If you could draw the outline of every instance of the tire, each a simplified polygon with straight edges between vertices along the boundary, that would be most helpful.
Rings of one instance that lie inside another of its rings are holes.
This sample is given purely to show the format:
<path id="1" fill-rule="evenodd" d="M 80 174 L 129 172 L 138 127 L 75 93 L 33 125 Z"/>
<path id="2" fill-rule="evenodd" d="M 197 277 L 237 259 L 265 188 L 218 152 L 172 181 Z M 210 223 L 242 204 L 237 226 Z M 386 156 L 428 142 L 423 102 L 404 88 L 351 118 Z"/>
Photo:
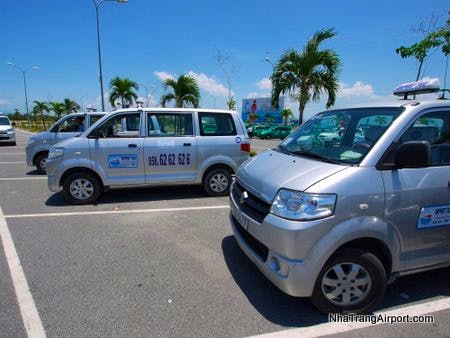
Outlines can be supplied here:
<path id="1" fill-rule="evenodd" d="M 71 203 L 80 205 L 83 204 L 91 204 L 97 201 L 101 194 L 102 190 L 101 184 L 95 176 L 89 173 L 80 172 L 71 174 L 66 178 L 63 184 L 63 193 L 66 200 Z"/>
<path id="2" fill-rule="evenodd" d="M 46 153 L 45 153 L 38 155 L 38 156 L 35 161 L 37 170 L 40 174 L 46 174 L 46 169 L 45 162 L 47 158 L 48 154 Z"/>
<path id="3" fill-rule="evenodd" d="M 210 171 L 206 176 L 203 183 L 204 188 L 207 193 L 211 196 L 225 196 L 229 194 L 232 181 L 231 173 L 225 169 L 218 168 Z"/>
<path id="4" fill-rule="evenodd" d="M 331 257 L 323 267 L 316 281 L 311 301 L 322 313 L 353 313 L 366 314 L 371 312 L 383 299 L 386 288 L 386 273 L 384 267 L 380 261 L 376 256 L 369 252 L 357 249 L 344 249 Z M 340 272 L 341 278 L 338 277 L 335 268 Z M 354 266 L 354 272 L 349 269 Z M 352 293 L 358 289 L 358 294 Z"/>

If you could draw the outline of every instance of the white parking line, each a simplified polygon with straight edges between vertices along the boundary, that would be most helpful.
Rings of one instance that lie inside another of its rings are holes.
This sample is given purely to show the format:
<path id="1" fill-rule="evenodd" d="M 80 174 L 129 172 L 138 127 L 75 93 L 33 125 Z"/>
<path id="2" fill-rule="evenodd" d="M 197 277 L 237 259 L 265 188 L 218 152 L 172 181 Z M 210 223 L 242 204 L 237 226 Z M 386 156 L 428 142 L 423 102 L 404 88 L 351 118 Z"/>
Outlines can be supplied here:
<path id="1" fill-rule="evenodd" d="M 11 162 L 0 162 L 0 164 L 11 164 L 9 163 L 16 164 L 23 164 L 27 162 L 23 161 L 13 161 Z"/>
<path id="2" fill-rule="evenodd" d="M 254 336 L 252 337 L 265 338 L 273 338 L 310 337 L 308 338 L 344 333 L 359 329 L 367 328 L 383 324 L 381 323 L 373 324 L 369 321 L 367 322 L 330 322 L 302 328 L 285 330 Z M 450 309 L 450 297 L 444 297 L 444 298 L 423 303 L 415 304 L 391 310 L 375 312 L 374 315 L 391 316 L 420 316 L 436 312 Z"/>
<path id="3" fill-rule="evenodd" d="M 151 213 L 168 212 L 183 211 L 206 210 L 223 209 L 227 209 L 230 207 L 227 205 L 218 205 L 216 206 L 209 206 L 189 207 L 167 208 L 140 209 L 126 210 L 116 210 L 94 211 L 67 212 L 55 213 L 44 213 L 22 214 L 14 214 L 4 215 L 5 218 L 24 218 L 47 217 L 74 216 L 93 215 L 121 214 L 128 214 Z"/>
<path id="4" fill-rule="evenodd" d="M 45 331 L 39 315 L 23 270 L 8 227 L 1 208 L 0 206 L 0 234 L 6 258 L 9 268 L 13 285 L 15 290 L 17 300 L 22 318 L 28 337 L 46 337 Z"/>
<path id="5" fill-rule="evenodd" d="M 22 177 L 0 177 L 0 181 L 8 181 L 25 180 L 47 180 L 47 176 L 34 176 L 36 177 L 30 176 L 28 177 L 26 176 Z"/>

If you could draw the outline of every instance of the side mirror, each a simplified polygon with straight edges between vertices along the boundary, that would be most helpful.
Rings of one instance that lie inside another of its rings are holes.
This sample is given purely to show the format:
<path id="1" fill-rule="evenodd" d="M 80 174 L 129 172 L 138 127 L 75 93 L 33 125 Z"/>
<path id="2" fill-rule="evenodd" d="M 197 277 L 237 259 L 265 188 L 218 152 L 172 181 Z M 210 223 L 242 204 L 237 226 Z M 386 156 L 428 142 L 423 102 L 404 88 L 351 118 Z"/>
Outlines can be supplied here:
<path id="1" fill-rule="evenodd" d="M 395 156 L 395 164 L 397 168 L 421 168 L 429 166 L 431 163 L 431 147 L 428 141 L 410 141 L 402 144 L 398 147 Z"/>
<path id="2" fill-rule="evenodd" d="M 51 130 L 50 132 L 55 133 L 59 132 L 59 126 L 57 125 L 55 125 Z"/>
<path id="3" fill-rule="evenodd" d="M 11 126 L 15 127 L 17 125 L 15 124 L 17 123 L 13 122 L 12 121 Z"/>

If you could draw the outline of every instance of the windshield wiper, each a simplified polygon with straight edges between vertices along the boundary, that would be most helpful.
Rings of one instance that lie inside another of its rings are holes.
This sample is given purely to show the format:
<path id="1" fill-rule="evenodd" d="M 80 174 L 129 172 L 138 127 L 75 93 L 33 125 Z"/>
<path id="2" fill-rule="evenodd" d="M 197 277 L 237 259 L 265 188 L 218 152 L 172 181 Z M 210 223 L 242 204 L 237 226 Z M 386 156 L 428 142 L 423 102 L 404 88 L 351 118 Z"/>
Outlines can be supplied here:
<path id="1" fill-rule="evenodd" d="M 280 144 L 276 149 L 286 154 L 291 154 L 292 152 L 286 147 Z"/>
<path id="2" fill-rule="evenodd" d="M 330 159 L 326 157 L 320 155 L 309 151 L 293 151 L 292 154 L 303 156 L 316 159 L 329 163 L 342 165 L 342 162 L 336 160 Z"/>

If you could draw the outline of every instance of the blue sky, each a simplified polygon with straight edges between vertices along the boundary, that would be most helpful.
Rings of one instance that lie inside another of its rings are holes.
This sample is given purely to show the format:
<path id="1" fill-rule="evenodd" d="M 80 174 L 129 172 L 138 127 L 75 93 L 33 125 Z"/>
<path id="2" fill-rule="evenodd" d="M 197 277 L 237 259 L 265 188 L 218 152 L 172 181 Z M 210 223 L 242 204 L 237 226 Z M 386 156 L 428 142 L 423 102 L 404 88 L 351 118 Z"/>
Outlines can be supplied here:
<path id="1" fill-rule="evenodd" d="M 271 65 L 261 60 L 267 55 L 274 61 L 287 48 L 301 49 L 308 38 L 320 28 L 334 27 L 339 34 L 323 46 L 337 50 L 343 62 L 340 80 L 343 85 L 336 105 L 386 98 L 397 84 L 415 79 L 416 65 L 413 60 L 402 60 L 395 52 L 396 47 L 417 41 L 421 36 L 409 29 L 432 14 L 442 15 L 442 22 L 447 18 L 448 2 L 443 0 L 413 1 L 301 1 L 295 0 L 273 1 L 264 0 L 230 1 L 193 0 L 189 1 L 129 0 L 128 4 L 105 2 L 101 9 L 101 30 L 105 87 L 113 76 L 126 76 L 145 85 L 157 101 L 161 93 L 161 77 L 189 72 L 200 81 L 202 92 L 201 107 L 224 107 L 226 99 L 226 78 L 215 62 L 216 51 L 220 49 L 238 69 L 232 80 L 232 88 L 238 102 L 250 95 L 262 95 L 271 91 L 265 79 L 271 74 Z M 27 76 L 30 100 L 58 101 L 70 97 L 84 106 L 88 104 L 99 106 L 100 100 L 94 6 L 90 0 L 17 0 L 0 2 L 0 110 L 8 113 L 16 107 L 24 111 L 23 85 L 20 73 L 5 64 L 9 60 L 23 67 L 39 66 L 40 71 L 30 71 Z M 436 51 L 425 64 L 425 75 L 443 79 L 445 59 Z M 324 108 L 321 102 L 308 108 L 308 112 Z M 138 94 L 146 96 L 143 87 Z"/>

